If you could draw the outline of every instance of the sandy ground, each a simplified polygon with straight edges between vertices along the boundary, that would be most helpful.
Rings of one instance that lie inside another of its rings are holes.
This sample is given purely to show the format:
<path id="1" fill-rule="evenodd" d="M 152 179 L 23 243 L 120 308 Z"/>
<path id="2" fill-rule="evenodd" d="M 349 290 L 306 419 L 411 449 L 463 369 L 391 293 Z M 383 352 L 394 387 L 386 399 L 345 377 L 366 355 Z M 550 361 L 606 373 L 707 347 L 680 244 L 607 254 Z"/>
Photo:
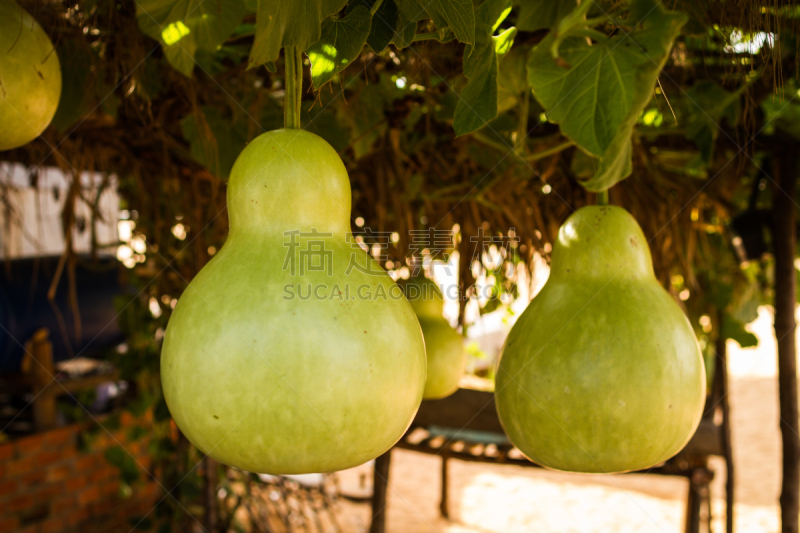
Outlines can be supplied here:
<path id="1" fill-rule="evenodd" d="M 440 458 L 396 449 L 393 453 L 390 479 L 387 532 L 392 533 L 435 532 L 444 533 L 481 533 L 552 532 L 609 533 L 646 532 L 667 533 L 683 531 L 687 485 L 685 480 L 653 476 L 626 475 L 622 476 L 570 474 L 510 466 L 498 466 L 450 461 L 450 521 L 439 516 Z M 774 338 L 772 334 L 772 316 L 764 308 L 750 329 L 762 339 L 759 348 L 743 350 L 733 343 L 729 347 L 733 442 L 736 468 L 736 531 L 766 533 L 779 531 L 777 500 L 780 488 L 780 443 Z M 370 522 L 369 505 L 342 503 L 338 513 L 341 526 L 348 532 L 367 532 Z M 724 532 L 724 462 L 716 461 L 714 465 L 717 475 L 712 486 L 713 508 L 713 532 Z M 345 484 L 357 483 L 359 469 L 339 474 Z M 361 467 L 361 473 L 372 474 L 368 467 Z"/>

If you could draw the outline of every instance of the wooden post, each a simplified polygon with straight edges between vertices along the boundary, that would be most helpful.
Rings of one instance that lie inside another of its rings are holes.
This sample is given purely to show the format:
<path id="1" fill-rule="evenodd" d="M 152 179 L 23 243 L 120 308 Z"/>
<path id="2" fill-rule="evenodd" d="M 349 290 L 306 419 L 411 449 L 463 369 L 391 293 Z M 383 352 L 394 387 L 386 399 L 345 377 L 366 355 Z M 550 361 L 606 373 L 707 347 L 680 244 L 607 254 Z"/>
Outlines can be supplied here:
<path id="1" fill-rule="evenodd" d="M 370 529 L 370 533 L 386 533 L 386 512 L 390 465 L 391 449 L 387 452 L 375 459 L 372 504 L 372 517 Z"/>
<path id="2" fill-rule="evenodd" d="M 218 463 L 208 455 L 203 459 L 205 491 L 205 529 L 210 533 L 214 533 L 219 531 L 218 498 L 217 494 L 218 476 Z"/>
<path id="3" fill-rule="evenodd" d="M 800 438 L 798 434 L 798 409 L 797 366 L 795 342 L 796 273 L 794 264 L 795 258 L 795 203 L 794 199 L 797 168 L 797 151 L 794 145 L 777 153 L 774 168 L 778 188 L 774 191 L 773 210 L 773 233 L 775 268 L 775 332 L 778 343 L 778 371 L 780 414 L 780 427 L 782 436 L 783 472 L 780 500 L 781 510 L 781 532 L 786 533 L 798 533 L 798 516 L 800 512 Z"/>
<path id="4" fill-rule="evenodd" d="M 701 492 L 701 488 L 695 479 L 694 472 L 689 478 L 689 486 L 686 512 L 685 533 L 700 533 L 700 513 L 703 500 Z"/>
<path id="5" fill-rule="evenodd" d="M 726 464 L 726 533 L 733 533 L 734 527 L 734 497 L 735 491 L 734 487 L 735 471 L 733 459 L 730 419 L 729 388 L 727 369 L 727 339 L 722 335 L 717 336 L 715 349 L 716 353 L 714 382 L 718 390 L 720 405 L 722 410 L 721 441 Z M 720 310 L 718 322 L 721 328 L 724 312 Z"/>
<path id="6" fill-rule="evenodd" d="M 449 459 L 447 451 L 443 451 L 441 455 L 441 489 L 440 512 L 442 517 L 449 520 L 448 493 L 448 459 Z"/>
<path id="7" fill-rule="evenodd" d="M 42 431 L 56 427 L 56 396 L 48 389 L 53 382 L 55 374 L 52 349 L 52 344 L 49 340 L 49 332 L 45 327 L 36 331 L 30 340 L 26 341 L 25 348 L 26 353 L 23 360 L 23 372 L 29 375 L 35 398 L 33 404 L 34 425 L 37 431 Z"/>

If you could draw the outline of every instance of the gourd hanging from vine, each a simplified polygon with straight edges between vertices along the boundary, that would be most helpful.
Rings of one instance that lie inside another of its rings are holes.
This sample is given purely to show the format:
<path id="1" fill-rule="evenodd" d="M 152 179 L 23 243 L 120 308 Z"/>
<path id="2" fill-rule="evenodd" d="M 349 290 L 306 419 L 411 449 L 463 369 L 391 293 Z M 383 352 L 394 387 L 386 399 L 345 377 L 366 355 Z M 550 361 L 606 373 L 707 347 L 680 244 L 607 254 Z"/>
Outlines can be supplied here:
<path id="1" fill-rule="evenodd" d="M 230 231 L 224 246 L 190 283 L 174 310 L 165 334 L 161 365 L 164 395 L 174 420 L 193 444 L 222 463 L 253 472 L 288 474 L 335 471 L 355 466 L 384 453 L 404 434 L 420 405 L 426 376 L 424 343 L 417 318 L 397 285 L 370 256 L 348 240 L 351 199 L 349 177 L 337 152 L 322 138 L 298 128 L 302 61 L 299 51 L 286 47 L 287 86 L 284 129 L 263 133 L 247 146 L 233 165 L 227 191 Z"/>
<path id="2" fill-rule="evenodd" d="M 533 462 L 559 470 L 606 473 L 645 469 L 668 459 L 684 447 L 699 424 L 706 396 L 705 370 L 698 342 L 685 314 L 655 278 L 648 243 L 633 216 L 617 206 L 599 205 L 580 208 L 561 226 L 552 254 L 550 278 L 515 324 L 506 341 L 496 376 L 496 405 L 502 424 L 513 443 Z"/>

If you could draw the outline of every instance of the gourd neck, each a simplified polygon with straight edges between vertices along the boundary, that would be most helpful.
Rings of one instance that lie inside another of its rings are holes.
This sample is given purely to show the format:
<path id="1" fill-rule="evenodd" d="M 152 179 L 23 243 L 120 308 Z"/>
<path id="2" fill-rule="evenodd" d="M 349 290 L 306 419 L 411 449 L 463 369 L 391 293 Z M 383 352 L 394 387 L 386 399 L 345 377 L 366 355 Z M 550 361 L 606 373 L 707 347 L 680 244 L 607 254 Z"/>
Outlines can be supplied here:
<path id="1" fill-rule="evenodd" d="M 588 206 L 580 209 L 570 216 L 559 231 L 552 255 L 550 280 L 554 282 L 587 279 L 607 280 L 616 277 L 627 279 L 655 279 L 650 252 L 645 236 L 634 218 L 624 209 L 613 206 Z"/>

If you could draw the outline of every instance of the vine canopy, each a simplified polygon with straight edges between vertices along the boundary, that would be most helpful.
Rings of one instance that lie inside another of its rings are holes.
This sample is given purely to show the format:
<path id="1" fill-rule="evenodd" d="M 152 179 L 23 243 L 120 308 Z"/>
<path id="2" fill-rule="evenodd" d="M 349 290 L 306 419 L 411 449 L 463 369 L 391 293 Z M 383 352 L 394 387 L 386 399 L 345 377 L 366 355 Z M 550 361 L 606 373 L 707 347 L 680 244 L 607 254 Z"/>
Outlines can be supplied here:
<path id="1" fill-rule="evenodd" d="M 252 37 L 248 68 L 264 66 L 273 73 L 282 48 L 291 46 L 305 52 L 310 60 L 312 85 L 318 90 L 335 80 L 337 75 L 360 57 L 365 46 L 374 53 L 382 53 L 391 44 L 402 50 L 416 40 L 457 41 L 464 44 L 463 73 L 465 80 L 454 111 L 453 126 L 457 136 L 475 132 L 496 118 L 500 108 L 500 71 L 515 66 L 503 64 L 518 32 L 548 31 L 545 38 L 526 48 L 526 80 L 548 121 L 559 124 L 560 130 L 584 152 L 590 172 L 582 184 L 589 191 L 603 191 L 631 174 L 631 137 L 635 124 L 651 99 L 656 81 L 688 16 L 671 10 L 654 0 L 631 0 L 624 6 L 592 1 L 507 0 L 427 0 L 356 0 L 260 1 L 142 0 L 137 3 L 137 19 L 142 32 L 159 41 L 169 63 L 186 77 L 192 75 L 203 54 L 215 53 L 230 38 Z M 420 21 L 427 21 L 433 31 L 417 34 Z M 514 27 L 507 21 L 512 8 L 517 8 Z"/>

